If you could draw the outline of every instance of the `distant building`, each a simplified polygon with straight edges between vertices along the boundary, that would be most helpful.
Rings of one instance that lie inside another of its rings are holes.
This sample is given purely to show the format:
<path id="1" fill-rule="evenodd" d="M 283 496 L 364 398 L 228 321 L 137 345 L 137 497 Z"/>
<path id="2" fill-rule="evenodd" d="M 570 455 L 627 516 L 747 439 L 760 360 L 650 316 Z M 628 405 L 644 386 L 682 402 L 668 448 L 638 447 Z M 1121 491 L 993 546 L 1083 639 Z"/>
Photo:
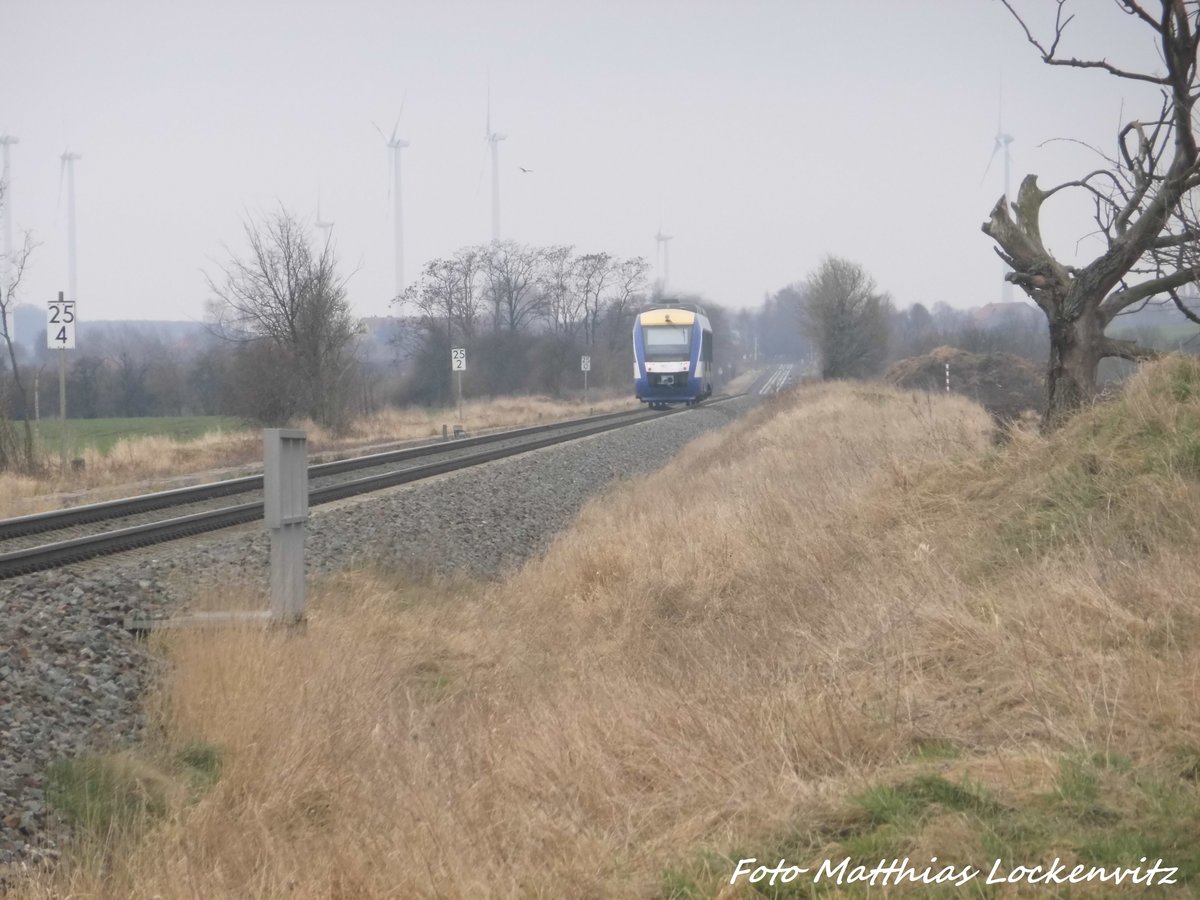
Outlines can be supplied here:
<path id="1" fill-rule="evenodd" d="M 972 323 L 981 328 L 992 328 L 1015 324 L 1038 325 L 1045 316 L 1038 308 L 1030 303 L 1018 302 L 993 302 L 968 311 L 970 315 Z"/>

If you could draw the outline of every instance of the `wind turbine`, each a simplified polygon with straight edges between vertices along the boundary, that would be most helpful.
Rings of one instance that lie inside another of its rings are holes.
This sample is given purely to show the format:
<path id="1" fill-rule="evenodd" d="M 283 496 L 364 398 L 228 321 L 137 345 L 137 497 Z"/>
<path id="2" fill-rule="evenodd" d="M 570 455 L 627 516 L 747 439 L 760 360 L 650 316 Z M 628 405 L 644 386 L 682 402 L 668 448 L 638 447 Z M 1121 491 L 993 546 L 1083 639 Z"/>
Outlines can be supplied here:
<path id="1" fill-rule="evenodd" d="M 660 226 L 658 231 L 655 235 L 657 255 L 660 270 L 662 274 L 660 281 L 660 291 L 665 294 L 669 280 L 669 241 L 674 237 L 663 233 Z"/>
<path id="2" fill-rule="evenodd" d="M 2 276 L 4 280 L 2 290 L 5 300 L 8 300 L 8 290 L 12 282 L 13 270 L 13 227 L 14 217 L 10 170 L 10 146 L 20 142 L 17 137 L 5 134 L 0 137 L 3 159 L 0 182 L 3 186 L 5 227 L 4 232 L 4 262 Z M 15 318 L 11 302 L 5 306 L 5 332 L 11 340 L 15 341 L 14 326 Z"/>
<path id="3" fill-rule="evenodd" d="M 506 139 L 507 135 L 492 131 L 490 115 L 491 110 L 490 101 L 490 84 L 489 82 L 486 130 L 486 139 L 490 146 L 492 173 L 492 240 L 497 243 L 500 239 L 500 201 L 498 144 Z"/>
<path id="4" fill-rule="evenodd" d="M 61 157 L 60 180 L 62 172 L 66 174 L 68 196 L 67 200 L 68 262 L 68 295 L 67 299 L 78 302 L 76 251 L 76 222 L 74 162 L 81 158 L 81 154 L 65 150 Z"/>
<path id="5" fill-rule="evenodd" d="M 320 199 L 320 192 L 318 196 L 316 219 L 314 226 L 319 229 L 325 232 L 325 242 L 328 243 L 330 231 L 334 225 L 334 221 L 323 221 L 321 216 Z"/>
<path id="6" fill-rule="evenodd" d="M 393 130 L 389 139 L 376 124 L 376 129 L 384 139 L 391 155 L 392 162 L 391 189 L 394 202 L 393 213 L 395 253 L 395 296 L 399 297 L 405 288 L 402 201 L 401 150 L 410 146 L 410 141 L 398 137 L 398 127 L 403 111 L 405 101 L 402 100 L 400 111 L 396 119 Z"/>
<path id="7" fill-rule="evenodd" d="M 1003 130 L 1001 109 L 998 119 L 997 132 L 994 139 L 994 147 L 984 174 L 985 179 L 997 154 L 1003 152 L 1004 178 L 1004 188 L 1003 201 L 1006 207 L 1009 203 L 1010 193 L 1010 154 L 1009 145 L 1014 141 L 1014 137 Z M 1003 303 L 1012 303 L 1012 284 L 1005 277 L 1010 270 L 1008 266 L 1002 262 L 1002 284 L 1001 299 Z"/>

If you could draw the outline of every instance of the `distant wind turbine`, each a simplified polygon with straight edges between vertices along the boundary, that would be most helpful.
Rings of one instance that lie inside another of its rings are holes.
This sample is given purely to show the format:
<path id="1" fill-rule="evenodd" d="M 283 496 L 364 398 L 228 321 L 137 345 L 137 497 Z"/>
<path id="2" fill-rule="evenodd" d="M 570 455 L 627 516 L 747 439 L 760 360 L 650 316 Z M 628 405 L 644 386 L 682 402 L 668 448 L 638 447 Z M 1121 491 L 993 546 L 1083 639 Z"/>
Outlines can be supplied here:
<path id="1" fill-rule="evenodd" d="M 7 135 L 0 136 L 3 160 L 0 181 L 3 185 L 4 199 L 4 261 L 3 270 L 0 274 L 4 280 L 2 288 L 6 298 L 13 277 L 14 229 L 14 214 L 10 159 L 10 146 L 19 143 L 18 137 Z M 5 332 L 11 340 L 15 340 L 13 310 L 10 303 L 5 310 Z"/>
<path id="2" fill-rule="evenodd" d="M 998 116 L 998 124 L 992 153 L 989 159 L 983 178 L 985 179 L 997 154 L 1002 152 L 1003 156 L 1004 178 L 1004 203 L 1007 208 L 1009 204 L 1011 195 L 1010 190 L 1010 153 L 1009 146 L 1014 141 L 1014 137 L 1004 131 L 1002 123 L 1002 106 Z M 1001 300 L 1005 303 L 1012 303 L 1012 284 L 1005 277 L 1010 270 L 1007 265 L 1002 262 Z"/>
<path id="3" fill-rule="evenodd" d="M 669 242 L 674 237 L 663 233 L 660 227 L 655 236 L 657 253 L 657 257 L 661 274 L 660 285 L 660 291 L 665 294 L 669 280 Z"/>
<path id="4" fill-rule="evenodd" d="M 376 124 L 376 128 L 391 153 L 392 169 L 390 190 L 394 201 L 393 214 L 395 254 L 395 296 L 399 297 L 403 293 L 405 285 L 402 198 L 401 151 L 411 145 L 409 141 L 398 137 L 398 127 L 405 103 L 402 99 L 400 110 L 389 139 Z"/>
<path id="5" fill-rule="evenodd" d="M 323 221 L 321 214 L 320 191 L 318 197 L 316 219 L 314 224 L 316 228 L 325 231 L 325 241 L 328 242 L 330 231 L 334 225 L 334 221 Z"/>
<path id="6" fill-rule="evenodd" d="M 493 132 L 491 122 L 490 84 L 489 82 L 486 130 L 486 138 L 490 147 L 492 170 L 492 239 L 494 243 L 500 240 L 500 198 L 498 144 L 507 138 L 506 134 Z"/>

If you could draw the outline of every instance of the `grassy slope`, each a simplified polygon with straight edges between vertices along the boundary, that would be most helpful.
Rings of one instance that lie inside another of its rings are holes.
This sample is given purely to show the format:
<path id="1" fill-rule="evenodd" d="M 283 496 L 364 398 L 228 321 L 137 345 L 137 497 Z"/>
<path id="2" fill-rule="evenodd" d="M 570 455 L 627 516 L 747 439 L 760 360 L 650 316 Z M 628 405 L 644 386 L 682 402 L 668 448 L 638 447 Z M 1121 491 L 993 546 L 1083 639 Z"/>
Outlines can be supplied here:
<path id="1" fill-rule="evenodd" d="M 398 573 L 356 573 L 319 585 L 308 634 L 289 640 L 249 633 L 193 634 L 171 639 L 174 673 L 156 704 L 168 737 L 142 754 L 170 782 L 187 746 L 219 747 L 222 763 L 216 785 L 137 838 L 111 845 L 109 873 L 81 864 L 43 887 L 113 896 L 742 896 L 721 891 L 739 857 L 807 863 L 851 854 L 867 862 L 898 855 L 988 866 L 994 857 L 1028 865 L 1055 857 L 1109 865 L 1157 855 L 1200 880 L 1200 576 L 1194 554 L 1200 523 L 1200 366 L 1174 361 L 1143 371 L 1122 400 L 1086 413 L 1051 439 L 1019 434 L 1003 448 L 990 447 L 988 417 L 961 400 L 842 385 L 812 387 L 772 403 L 726 433 L 701 439 L 657 476 L 627 483 L 590 507 L 547 555 L 500 585 L 412 586 Z"/>

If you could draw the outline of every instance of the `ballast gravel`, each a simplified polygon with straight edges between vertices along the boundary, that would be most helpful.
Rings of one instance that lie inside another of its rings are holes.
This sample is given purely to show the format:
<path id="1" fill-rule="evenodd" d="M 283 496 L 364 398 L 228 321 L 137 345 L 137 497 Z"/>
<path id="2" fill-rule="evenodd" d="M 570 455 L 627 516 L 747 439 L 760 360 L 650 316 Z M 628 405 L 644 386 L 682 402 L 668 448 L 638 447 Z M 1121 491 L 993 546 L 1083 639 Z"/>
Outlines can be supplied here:
<path id="1" fill-rule="evenodd" d="M 47 769 L 54 761 L 136 742 L 145 726 L 139 698 L 155 676 L 156 661 L 123 626 L 130 615 L 164 617 L 186 605 L 190 591 L 235 582 L 267 583 L 269 538 L 262 529 L 242 529 L 0 582 L 0 893 L 28 866 L 54 861 L 65 832 L 48 808 L 45 794 Z M 307 527 L 306 558 L 308 575 L 335 572 L 360 563 L 425 573 L 467 572 L 484 578 L 500 575 L 543 551 L 595 493 L 613 481 L 658 470 L 694 437 L 726 425 L 754 404 L 752 397 L 742 397 L 392 490 L 380 495 L 313 510 Z"/>

